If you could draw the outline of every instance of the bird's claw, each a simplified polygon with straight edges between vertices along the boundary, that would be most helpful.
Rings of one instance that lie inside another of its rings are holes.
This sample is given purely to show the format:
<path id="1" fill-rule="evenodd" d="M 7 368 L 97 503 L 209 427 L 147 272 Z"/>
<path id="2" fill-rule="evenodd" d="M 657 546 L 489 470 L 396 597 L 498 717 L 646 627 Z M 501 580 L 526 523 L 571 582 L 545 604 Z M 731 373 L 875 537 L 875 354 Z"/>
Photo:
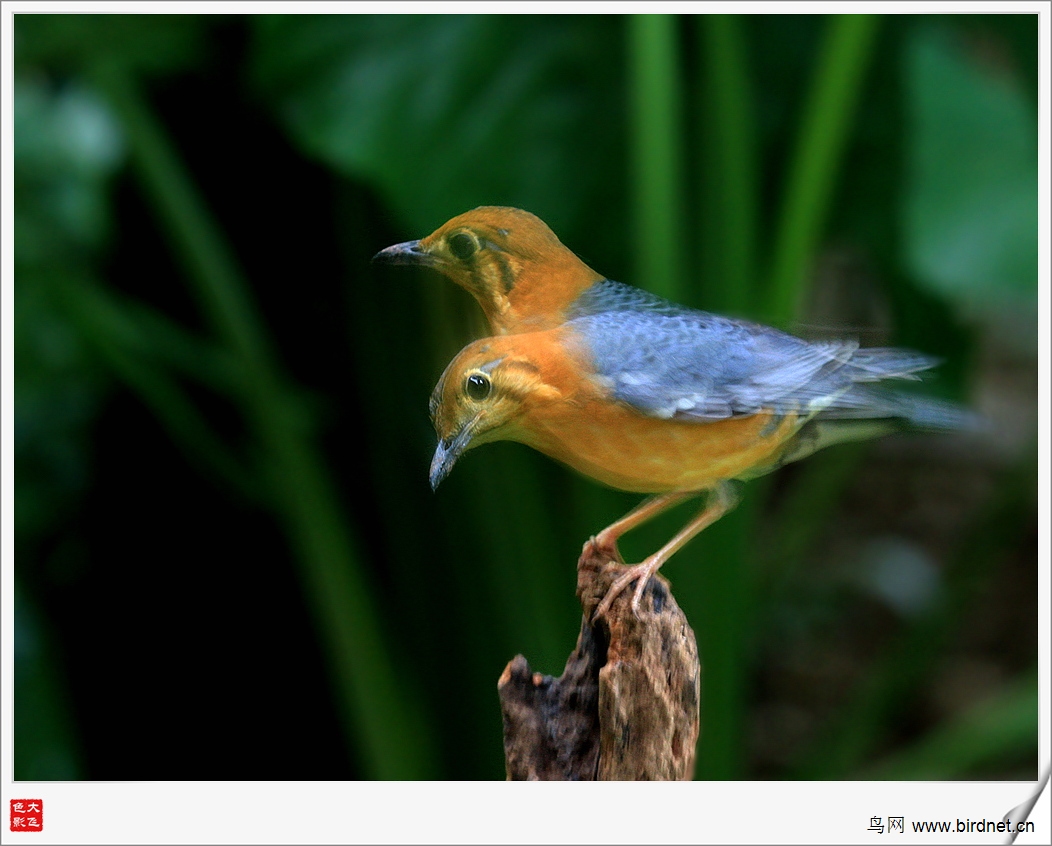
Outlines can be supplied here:
<path id="1" fill-rule="evenodd" d="M 607 614 L 616 598 L 634 581 L 638 580 L 631 602 L 631 610 L 634 616 L 638 617 L 640 604 L 643 593 L 655 568 L 648 562 L 626 567 L 624 572 L 614 581 L 597 607 L 592 617 L 592 623 Z"/>

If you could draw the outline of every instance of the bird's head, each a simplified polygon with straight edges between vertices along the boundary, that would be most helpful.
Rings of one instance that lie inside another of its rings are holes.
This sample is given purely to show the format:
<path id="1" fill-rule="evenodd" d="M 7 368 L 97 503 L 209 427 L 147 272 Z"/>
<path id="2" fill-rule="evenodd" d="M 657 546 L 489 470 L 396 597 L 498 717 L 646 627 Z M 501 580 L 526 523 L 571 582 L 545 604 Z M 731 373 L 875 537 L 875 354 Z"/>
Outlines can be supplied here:
<path id="1" fill-rule="evenodd" d="M 432 393 L 429 407 L 438 442 L 430 470 L 430 480 L 433 490 L 446 477 L 460 456 L 469 448 L 498 440 L 514 440 L 530 443 L 529 426 L 523 418 L 548 403 L 559 400 L 563 393 L 546 380 L 542 363 L 528 353 L 530 335 L 515 335 L 482 339 L 464 348 L 449 364 Z"/>
<path id="2" fill-rule="evenodd" d="M 543 310 L 536 307 L 549 299 L 556 310 L 562 309 L 593 282 L 602 278 L 573 254 L 541 219 L 528 212 L 513 207 L 483 206 L 454 217 L 425 238 L 393 245 L 375 254 L 373 261 L 395 264 L 415 264 L 437 269 L 472 294 L 480 304 L 496 334 L 501 334 L 523 317 L 514 302 L 535 298 L 530 310 L 531 328 L 542 329 L 555 324 L 545 320 Z"/>

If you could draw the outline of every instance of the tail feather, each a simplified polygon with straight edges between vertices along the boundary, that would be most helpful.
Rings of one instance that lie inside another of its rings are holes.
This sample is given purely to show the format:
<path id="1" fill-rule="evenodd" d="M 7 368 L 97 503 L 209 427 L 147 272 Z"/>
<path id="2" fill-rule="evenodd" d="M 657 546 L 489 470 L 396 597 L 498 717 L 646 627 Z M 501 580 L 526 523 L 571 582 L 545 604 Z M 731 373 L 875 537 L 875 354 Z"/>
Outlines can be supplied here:
<path id="1" fill-rule="evenodd" d="M 923 430 L 944 431 L 976 430 L 984 428 L 983 418 L 973 412 L 953 403 L 878 386 L 864 384 L 857 382 L 845 391 L 822 399 L 821 404 L 816 403 L 814 417 L 825 420 L 896 419 Z"/>
<path id="2" fill-rule="evenodd" d="M 905 412 L 903 416 L 911 426 L 922 430 L 939 431 L 978 431 L 986 428 L 986 420 L 976 413 L 953 403 L 925 397 L 917 397 L 906 394 L 896 394 L 896 398 L 903 407 Z"/>
<path id="3" fill-rule="evenodd" d="M 855 415 L 825 416 L 821 413 L 804 424 L 776 464 L 757 469 L 751 475 L 762 475 L 776 467 L 802 459 L 825 447 L 840 443 L 870 439 L 906 429 L 935 432 L 972 432 L 984 430 L 988 424 L 980 415 L 949 402 L 897 392 L 880 392 L 880 405 L 871 404 L 865 409 L 855 409 Z"/>
<path id="4" fill-rule="evenodd" d="M 918 372 L 932 368 L 940 363 L 940 359 L 910 350 L 891 348 L 858 348 L 851 356 L 847 363 L 856 381 L 873 381 L 894 378 L 915 379 Z M 856 370 L 863 372 L 855 374 Z"/>

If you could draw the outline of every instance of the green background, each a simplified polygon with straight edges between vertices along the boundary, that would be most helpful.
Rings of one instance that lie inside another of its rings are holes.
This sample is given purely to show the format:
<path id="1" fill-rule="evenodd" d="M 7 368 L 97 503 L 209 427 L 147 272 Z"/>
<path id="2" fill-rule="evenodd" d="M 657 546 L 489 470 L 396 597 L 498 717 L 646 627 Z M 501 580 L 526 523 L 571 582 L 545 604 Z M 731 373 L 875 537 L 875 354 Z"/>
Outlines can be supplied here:
<path id="1" fill-rule="evenodd" d="M 639 500 L 601 487 L 516 444 L 491 444 L 469 454 L 435 494 L 426 481 L 433 441 L 426 401 L 447 360 L 485 328 L 470 297 L 434 273 L 369 265 L 380 247 L 427 234 L 453 215 L 485 203 L 532 210 L 593 268 L 689 305 L 764 320 L 812 337 L 831 331 L 922 350 L 945 360 L 925 391 L 975 406 L 991 424 L 978 436 L 895 436 L 874 444 L 836 447 L 748 486 L 740 508 L 693 542 L 663 569 L 698 635 L 705 672 L 697 778 L 1035 778 L 1037 769 L 1036 568 L 1037 16 L 202 16 L 15 15 L 15 779 L 503 778 L 496 682 L 506 662 L 521 651 L 538 671 L 559 674 L 580 626 L 574 567 L 582 542 Z M 680 508 L 625 538 L 625 558 L 637 561 L 665 541 L 689 515 Z"/>

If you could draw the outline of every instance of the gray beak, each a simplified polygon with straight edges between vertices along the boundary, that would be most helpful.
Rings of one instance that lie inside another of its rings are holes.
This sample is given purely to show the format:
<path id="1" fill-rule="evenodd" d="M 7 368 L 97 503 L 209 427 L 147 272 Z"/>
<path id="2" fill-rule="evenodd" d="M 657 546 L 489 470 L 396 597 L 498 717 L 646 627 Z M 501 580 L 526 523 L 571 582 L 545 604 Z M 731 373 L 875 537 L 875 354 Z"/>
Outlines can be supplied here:
<path id="1" fill-rule="evenodd" d="M 421 248 L 419 239 L 393 245 L 380 251 L 372 258 L 372 262 L 400 265 L 431 265 L 435 263 L 434 257 L 429 253 Z"/>
<path id="2" fill-rule="evenodd" d="M 433 490 L 437 490 L 438 486 L 441 482 L 449 473 L 458 456 L 450 449 L 450 445 L 443 441 L 439 441 L 431 464 L 429 476 L 430 483 Z"/>
<path id="3" fill-rule="evenodd" d="M 438 486 L 449 473 L 463 452 L 467 450 L 472 440 L 478 416 L 451 438 L 440 439 L 433 457 L 430 469 L 429 478 L 432 489 L 436 490 Z"/>

